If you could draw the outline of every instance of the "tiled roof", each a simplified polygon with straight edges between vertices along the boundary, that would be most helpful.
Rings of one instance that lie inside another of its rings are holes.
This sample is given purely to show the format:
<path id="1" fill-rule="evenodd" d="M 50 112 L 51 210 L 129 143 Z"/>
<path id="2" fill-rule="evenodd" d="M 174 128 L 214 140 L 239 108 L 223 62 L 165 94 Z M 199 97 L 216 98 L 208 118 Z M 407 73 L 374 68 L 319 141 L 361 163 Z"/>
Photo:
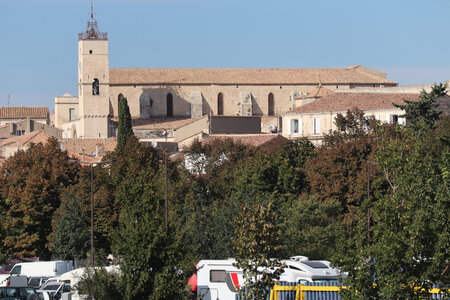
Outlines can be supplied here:
<path id="1" fill-rule="evenodd" d="M 397 93 L 393 94 L 381 93 L 334 93 L 310 103 L 298 107 L 283 114 L 285 115 L 290 114 L 310 113 L 345 111 L 357 107 L 362 110 L 369 110 L 392 109 L 396 108 L 391 103 L 400 104 L 404 104 L 404 99 L 412 101 L 417 101 L 419 97 L 419 94 L 401 94 Z"/>
<path id="2" fill-rule="evenodd" d="M 50 137 L 42 130 L 38 130 L 40 131 L 36 131 L 20 136 L 16 136 L 12 137 L 2 140 L 2 145 L 3 147 L 8 146 L 13 146 L 15 147 L 28 145 L 32 143 L 36 144 L 40 143 L 45 144 L 48 140 Z"/>
<path id="3" fill-rule="evenodd" d="M 49 112 L 48 107 L 1 107 L 0 110 L 0 119 L 24 119 L 28 117 L 38 119 L 45 119 L 49 116 Z"/>
<path id="4" fill-rule="evenodd" d="M 278 134 L 242 134 L 238 135 L 226 134 L 212 134 L 202 140 L 202 142 L 207 144 L 217 140 L 225 140 L 229 139 L 233 140 L 233 142 L 264 149 L 271 151 L 284 144 L 288 141 L 287 139 Z"/>
<path id="5" fill-rule="evenodd" d="M 333 91 L 332 90 L 322 86 L 319 86 L 315 88 L 306 95 L 307 98 L 320 98 L 328 95 L 333 93 Z"/>
<path id="6" fill-rule="evenodd" d="M 91 139 L 85 138 L 87 139 L 70 139 L 62 141 L 62 148 L 67 151 L 70 155 L 74 156 L 74 155 L 83 157 L 83 148 L 85 154 L 84 156 L 86 160 L 94 155 L 91 155 L 96 152 L 96 145 L 104 145 L 104 152 L 111 152 L 115 149 L 117 142 L 116 138 L 100 139 Z"/>
<path id="7" fill-rule="evenodd" d="M 345 68 L 295 68 L 212 68 L 153 68 L 149 69 L 129 68 L 124 68 L 110 69 L 110 85 L 161 84 L 200 84 L 204 85 L 217 84 L 231 85 L 238 84 L 271 84 L 275 85 L 292 84 L 311 84 L 318 85 L 319 83 L 326 84 L 373 84 L 396 85 L 397 83 L 386 79 L 383 73 L 360 66 Z"/>

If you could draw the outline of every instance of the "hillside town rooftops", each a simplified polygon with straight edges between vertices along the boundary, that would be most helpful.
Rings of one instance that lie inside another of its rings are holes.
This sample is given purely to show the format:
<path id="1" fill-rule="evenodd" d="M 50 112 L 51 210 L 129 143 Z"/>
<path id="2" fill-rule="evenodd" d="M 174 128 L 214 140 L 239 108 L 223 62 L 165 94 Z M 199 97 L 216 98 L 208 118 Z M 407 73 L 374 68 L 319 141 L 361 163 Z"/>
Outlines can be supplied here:
<path id="1" fill-rule="evenodd" d="M 43 131 L 45 130 L 38 130 L 40 131 L 36 131 L 20 136 L 16 136 L 12 137 L 2 140 L 1 146 L 6 147 L 6 146 L 10 147 L 14 147 L 25 146 L 33 143 L 36 144 L 40 143 L 44 144 L 47 143 L 47 142 L 50 137 Z"/>
<path id="2" fill-rule="evenodd" d="M 0 110 L 0 119 L 25 119 L 29 117 L 29 118 L 40 119 L 45 119 L 49 117 L 49 112 L 48 107 L 1 107 Z"/>
<path id="3" fill-rule="evenodd" d="M 373 84 L 394 86 L 398 83 L 386 79 L 386 73 L 384 73 L 361 66 L 354 66 L 346 68 L 145 68 L 122 68 L 110 69 L 110 85 L 149 85 L 164 84 L 169 85 L 186 84 L 209 85 L 213 84 L 232 85 L 236 84 L 267 85 L 293 85 L 312 84 L 316 85 L 323 84 Z"/>
<path id="4" fill-rule="evenodd" d="M 73 139 L 65 140 L 61 142 L 62 149 L 68 152 L 69 155 L 83 162 L 93 163 L 101 161 L 103 156 L 110 152 L 114 151 L 117 143 L 117 139 L 115 138 L 102 139 L 90 138 L 84 139 Z"/>
<path id="5" fill-rule="evenodd" d="M 224 141 L 230 138 L 233 142 L 264 149 L 269 151 L 273 151 L 280 146 L 281 146 L 288 142 L 288 140 L 282 136 L 278 134 L 241 134 L 237 135 L 229 134 L 212 134 L 203 139 L 202 143 L 208 144 L 218 140 Z"/>
<path id="6" fill-rule="evenodd" d="M 318 100 L 298 107 L 283 114 L 284 115 L 308 113 L 334 112 L 339 111 L 346 111 L 355 107 L 356 107 L 362 110 L 371 110 L 394 109 L 393 103 L 398 104 L 404 104 L 404 100 L 415 101 L 419 100 L 419 94 L 404 94 L 396 93 L 392 94 L 382 93 L 333 93 Z"/>

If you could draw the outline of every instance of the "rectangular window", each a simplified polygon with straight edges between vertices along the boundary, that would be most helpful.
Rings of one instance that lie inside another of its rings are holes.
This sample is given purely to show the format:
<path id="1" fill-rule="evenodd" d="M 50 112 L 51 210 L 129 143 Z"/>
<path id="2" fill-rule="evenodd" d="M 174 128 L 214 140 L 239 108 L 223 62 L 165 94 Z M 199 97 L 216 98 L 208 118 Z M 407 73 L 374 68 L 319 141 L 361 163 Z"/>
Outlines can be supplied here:
<path id="1" fill-rule="evenodd" d="M 210 273 L 210 282 L 226 282 L 226 271 L 224 270 L 211 270 Z"/>
<path id="2" fill-rule="evenodd" d="M 314 118 L 313 121 L 313 134 L 320 134 L 321 130 L 320 129 L 320 118 Z"/>
<path id="3" fill-rule="evenodd" d="M 397 124 L 399 119 L 398 116 L 399 115 L 390 115 L 390 123 L 395 124 Z"/>
<path id="4" fill-rule="evenodd" d="M 291 130 L 292 134 L 297 134 L 299 131 L 299 124 L 297 119 L 292 119 L 291 122 Z"/>
<path id="5" fill-rule="evenodd" d="M 74 121 L 75 119 L 75 109 L 73 108 L 69 108 L 69 121 Z"/>

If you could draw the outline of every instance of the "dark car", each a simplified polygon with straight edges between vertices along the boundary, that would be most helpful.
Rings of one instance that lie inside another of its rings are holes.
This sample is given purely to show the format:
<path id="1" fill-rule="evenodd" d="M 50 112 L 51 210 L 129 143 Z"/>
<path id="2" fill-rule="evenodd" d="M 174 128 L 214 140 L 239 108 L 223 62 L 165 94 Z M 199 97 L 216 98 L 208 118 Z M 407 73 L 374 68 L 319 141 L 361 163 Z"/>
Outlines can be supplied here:
<path id="1" fill-rule="evenodd" d="M 31 287 L 0 287 L 0 300 L 39 300 L 40 298 L 35 289 Z"/>

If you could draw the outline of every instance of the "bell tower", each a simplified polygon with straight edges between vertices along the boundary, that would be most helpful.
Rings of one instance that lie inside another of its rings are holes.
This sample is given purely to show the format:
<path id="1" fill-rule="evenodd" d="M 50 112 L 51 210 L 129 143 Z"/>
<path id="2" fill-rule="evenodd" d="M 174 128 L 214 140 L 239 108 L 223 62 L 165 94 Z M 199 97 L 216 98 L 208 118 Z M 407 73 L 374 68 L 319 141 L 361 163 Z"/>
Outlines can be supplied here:
<path id="1" fill-rule="evenodd" d="M 78 35 L 79 54 L 78 75 L 79 106 L 80 126 L 80 131 L 79 136 L 85 138 L 108 138 L 109 112 L 109 73 L 108 50 L 108 40 L 107 33 L 100 32 L 97 22 L 94 17 L 92 0 L 91 1 L 91 13 L 90 18 L 87 23 L 87 30 Z"/>

